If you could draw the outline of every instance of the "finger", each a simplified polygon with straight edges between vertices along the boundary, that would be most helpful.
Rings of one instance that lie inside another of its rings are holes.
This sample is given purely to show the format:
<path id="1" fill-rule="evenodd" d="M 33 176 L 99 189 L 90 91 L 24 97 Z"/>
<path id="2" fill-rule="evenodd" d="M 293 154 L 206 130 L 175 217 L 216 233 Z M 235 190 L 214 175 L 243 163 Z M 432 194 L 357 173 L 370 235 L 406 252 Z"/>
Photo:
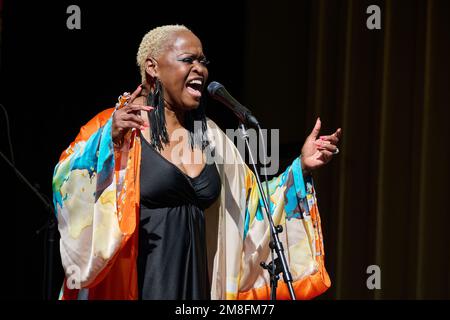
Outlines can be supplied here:
<path id="1" fill-rule="evenodd" d="M 140 84 L 135 91 L 131 94 L 129 101 L 129 103 L 133 102 L 138 96 L 142 90 L 142 88 Z"/>
<path id="2" fill-rule="evenodd" d="M 144 119 L 141 116 L 130 113 L 129 114 L 125 114 L 121 119 L 123 121 L 132 121 L 137 123 L 141 125 L 142 126 L 148 126 L 148 122 L 147 124 Z"/>
<path id="3" fill-rule="evenodd" d="M 330 161 L 333 155 L 332 152 L 326 150 L 322 150 L 324 151 L 321 151 L 321 156 L 318 158 L 321 159 L 326 162 Z"/>
<path id="4" fill-rule="evenodd" d="M 328 141 L 332 143 L 333 144 L 337 144 L 339 142 L 339 138 L 333 134 L 334 135 L 320 136 L 320 140 L 324 141 Z"/>
<path id="5" fill-rule="evenodd" d="M 329 151 L 333 153 L 338 149 L 336 146 L 330 143 L 326 144 L 323 144 L 317 147 L 321 151 Z"/>
<path id="6" fill-rule="evenodd" d="M 318 140 L 314 141 L 315 146 L 319 149 L 324 149 L 326 145 L 329 145 L 333 144 L 329 141 L 320 139 L 316 139 Z"/>
<path id="7" fill-rule="evenodd" d="M 123 129 L 129 129 L 136 128 L 134 129 L 144 130 L 145 128 L 144 126 L 140 125 L 140 124 L 133 121 L 121 121 L 120 123 L 120 127 Z"/>
<path id="8" fill-rule="evenodd" d="M 322 152 L 321 150 L 322 155 L 324 155 L 328 157 L 332 157 L 333 155 L 333 153 L 332 152 L 327 150 L 323 150 Z"/>
<path id="9" fill-rule="evenodd" d="M 126 113 L 135 113 L 135 112 L 143 110 L 144 111 L 150 111 L 154 109 L 154 107 L 142 105 L 133 104 L 126 105 L 128 106 L 124 108 Z"/>
<path id="10" fill-rule="evenodd" d="M 319 134 L 321 126 L 321 121 L 319 116 L 316 121 L 315 125 L 309 137 L 314 139 L 315 140 Z"/>
<path id="11" fill-rule="evenodd" d="M 318 146 L 327 145 L 332 144 L 332 142 L 327 140 L 322 139 L 318 139 L 313 142 Z"/>
<path id="12" fill-rule="evenodd" d="M 333 135 L 337 137 L 339 139 L 341 138 L 342 134 L 342 129 L 340 128 L 339 127 Z"/>

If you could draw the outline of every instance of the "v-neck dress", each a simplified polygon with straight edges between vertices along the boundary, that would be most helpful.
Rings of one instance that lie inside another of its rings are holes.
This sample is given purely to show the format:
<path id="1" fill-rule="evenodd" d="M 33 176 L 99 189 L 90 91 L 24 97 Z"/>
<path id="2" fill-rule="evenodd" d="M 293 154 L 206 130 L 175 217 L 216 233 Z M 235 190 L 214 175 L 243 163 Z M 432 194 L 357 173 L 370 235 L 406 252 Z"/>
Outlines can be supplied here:
<path id="1" fill-rule="evenodd" d="M 199 175 L 193 179 L 184 173 L 174 164 L 165 158 L 152 147 L 145 138 L 141 136 L 142 143 L 141 154 L 140 187 L 140 214 L 138 258 L 138 286 L 140 299 L 182 300 L 210 299 L 210 286 L 208 277 L 206 249 L 206 235 L 204 211 L 219 197 L 221 186 L 221 181 L 215 164 L 206 164 Z"/>

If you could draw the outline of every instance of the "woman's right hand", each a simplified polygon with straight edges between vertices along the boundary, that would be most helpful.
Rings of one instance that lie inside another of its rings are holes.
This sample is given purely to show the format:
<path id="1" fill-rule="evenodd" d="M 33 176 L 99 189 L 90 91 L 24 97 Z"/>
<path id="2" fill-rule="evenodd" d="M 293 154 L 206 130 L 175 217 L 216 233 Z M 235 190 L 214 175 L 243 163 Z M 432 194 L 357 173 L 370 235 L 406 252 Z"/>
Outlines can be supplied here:
<path id="1" fill-rule="evenodd" d="M 140 114 L 140 110 L 149 111 L 154 109 L 153 107 L 149 106 L 133 104 L 134 101 L 138 96 L 142 89 L 140 85 L 128 99 L 126 106 L 115 111 L 113 116 L 112 125 L 112 138 L 115 145 L 120 146 L 122 143 L 125 135 L 130 129 L 134 128 L 142 130 L 150 125 L 145 121 L 143 119 Z"/>

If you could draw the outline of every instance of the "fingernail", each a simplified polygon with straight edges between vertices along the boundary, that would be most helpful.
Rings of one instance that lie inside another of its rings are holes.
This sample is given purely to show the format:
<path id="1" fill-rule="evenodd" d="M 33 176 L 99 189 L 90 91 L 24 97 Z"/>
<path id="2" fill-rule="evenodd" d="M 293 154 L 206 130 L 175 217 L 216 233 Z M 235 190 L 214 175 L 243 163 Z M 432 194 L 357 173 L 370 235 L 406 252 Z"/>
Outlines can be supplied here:
<path id="1" fill-rule="evenodd" d="M 145 126 L 141 126 L 140 129 L 142 131 L 146 130 L 145 129 Z"/>

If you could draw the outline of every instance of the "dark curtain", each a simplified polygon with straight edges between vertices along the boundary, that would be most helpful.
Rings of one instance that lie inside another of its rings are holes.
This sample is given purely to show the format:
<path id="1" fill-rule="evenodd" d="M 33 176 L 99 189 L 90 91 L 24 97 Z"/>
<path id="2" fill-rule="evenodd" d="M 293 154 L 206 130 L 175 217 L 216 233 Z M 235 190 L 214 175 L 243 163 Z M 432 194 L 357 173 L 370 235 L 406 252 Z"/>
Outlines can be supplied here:
<path id="1" fill-rule="evenodd" d="M 278 0 L 275 7 L 272 1 L 249 1 L 247 8 L 248 19 L 246 61 L 245 100 L 266 128 L 280 128 L 282 166 L 286 165 L 299 153 L 302 143 L 313 127 L 316 117 L 321 116 L 323 134 L 332 133 L 339 126 L 344 130 L 339 153 L 331 163 L 314 174 L 323 224 L 327 267 L 332 279 L 332 288 L 321 298 L 354 299 L 450 299 L 450 254 L 447 230 L 450 220 L 447 206 L 450 154 L 448 150 L 450 103 L 450 2 L 445 0 L 346 1 L 332 0 L 288 1 Z M 368 30 L 366 8 L 377 4 L 381 10 L 381 30 Z M 369 290 L 365 282 L 373 272 L 367 273 L 367 268 L 372 265 L 380 266 L 381 289 Z"/>

